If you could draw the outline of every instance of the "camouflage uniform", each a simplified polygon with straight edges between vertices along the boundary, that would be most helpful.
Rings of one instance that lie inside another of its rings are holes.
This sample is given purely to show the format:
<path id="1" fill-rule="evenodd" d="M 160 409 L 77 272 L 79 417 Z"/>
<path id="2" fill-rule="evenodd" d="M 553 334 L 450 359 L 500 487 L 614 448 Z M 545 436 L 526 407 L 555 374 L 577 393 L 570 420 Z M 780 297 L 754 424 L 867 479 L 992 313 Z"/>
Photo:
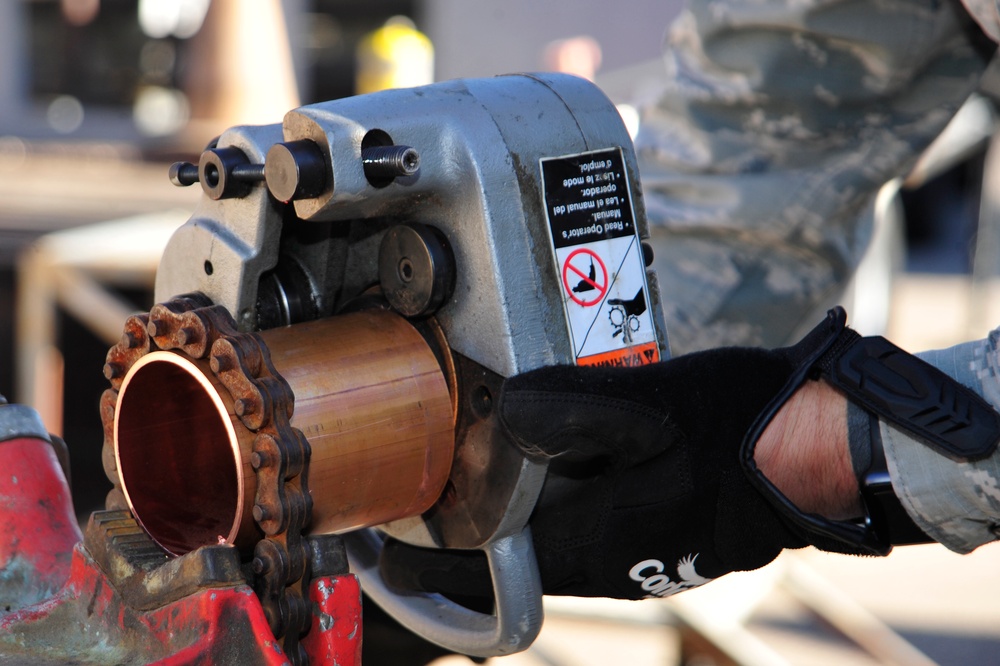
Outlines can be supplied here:
<path id="1" fill-rule="evenodd" d="M 693 0 L 666 34 L 664 86 L 638 101 L 641 121 L 636 146 L 671 345 L 674 354 L 731 344 L 777 346 L 788 343 L 840 297 L 871 236 L 870 204 L 881 185 L 905 173 L 975 88 L 988 60 L 979 33 L 958 4 L 933 0 Z M 895 490 L 920 526 L 948 547 L 963 553 L 999 536 L 995 526 L 1000 518 L 1000 454 L 977 464 L 957 465 L 883 424 L 882 431 Z M 983 393 L 1000 409 L 997 332 L 988 339 L 929 356 L 934 362 Z M 967 0 L 967 9 L 987 35 L 1000 42 L 997 0 Z"/>
<path id="2" fill-rule="evenodd" d="M 740 2 L 694 0 L 668 31 L 665 53 L 666 77 L 662 88 L 638 103 L 642 119 L 636 145 L 671 344 L 675 354 L 730 344 L 777 346 L 790 342 L 840 297 L 869 240 L 872 216 L 864 214 L 880 186 L 905 172 L 973 90 L 986 63 L 970 41 L 957 5 L 937 0 L 747 0 Z"/>
<path id="3" fill-rule="evenodd" d="M 962 3 L 979 26 L 990 39 L 995 42 L 1000 42 L 1000 7 L 996 0 L 962 0 Z"/>
<path id="4" fill-rule="evenodd" d="M 954 551 L 966 553 L 983 544 L 1000 538 L 1000 453 L 976 463 L 954 463 L 883 422 L 880 427 L 893 489 L 917 524 L 930 536 Z M 966 343 L 948 349 L 921 353 L 921 357 L 984 396 L 995 409 L 1000 409 L 1000 329 L 996 329 L 984 340 Z"/>

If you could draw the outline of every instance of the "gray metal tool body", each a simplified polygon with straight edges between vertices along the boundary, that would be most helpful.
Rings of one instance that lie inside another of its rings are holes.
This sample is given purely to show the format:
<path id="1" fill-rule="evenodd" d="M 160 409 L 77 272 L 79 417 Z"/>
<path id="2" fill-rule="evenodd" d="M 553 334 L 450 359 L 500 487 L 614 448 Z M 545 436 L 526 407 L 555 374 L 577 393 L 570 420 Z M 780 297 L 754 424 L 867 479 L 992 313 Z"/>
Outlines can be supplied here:
<path id="1" fill-rule="evenodd" d="M 206 193 L 191 219 L 171 238 L 156 278 L 156 301 L 198 291 L 229 310 L 242 330 L 260 330 L 338 314 L 374 297 L 446 341 L 448 373 L 456 415 L 456 453 L 445 494 L 428 513 L 345 536 L 353 565 L 369 595 L 412 630 L 457 652 L 488 657 L 526 648 L 541 624 L 541 589 L 527 525 L 545 476 L 545 465 L 525 459 L 507 440 L 490 404 L 505 377 L 551 364 L 651 362 L 665 357 L 668 350 L 654 274 L 646 269 L 641 241 L 646 235 L 645 215 L 631 140 L 614 106 L 594 85 L 574 77 L 545 74 L 447 82 L 422 88 L 390 91 L 303 107 L 289 112 L 281 125 L 230 128 L 203 156 L 197 172 L 174 172 L 175 183 L 199 180 Z M 497 597 L 496 616 L 476 614 L 435 595 L 398 594 L 381 583 L 376 565 L 382 532 L 422 547 L 481 549 L 488 555 Z"/>

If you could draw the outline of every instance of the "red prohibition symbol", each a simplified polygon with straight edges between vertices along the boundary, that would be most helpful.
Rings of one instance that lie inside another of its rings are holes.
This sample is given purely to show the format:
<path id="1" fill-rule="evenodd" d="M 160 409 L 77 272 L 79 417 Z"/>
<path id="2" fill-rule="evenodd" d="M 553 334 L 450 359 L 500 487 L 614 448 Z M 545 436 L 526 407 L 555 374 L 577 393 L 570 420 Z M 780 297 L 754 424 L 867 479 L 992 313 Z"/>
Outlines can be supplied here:
<path id="1" fill-rule="evenodd" d="M 565 288 L 571 300 L 584 307 L 592 306 L 601 302 L 608 290 L 608 276 L 606 266 L 599 256 L 591 250 L 584 248 L 572 251 L 565 259 L 562 270 L 562 280 Z"/>

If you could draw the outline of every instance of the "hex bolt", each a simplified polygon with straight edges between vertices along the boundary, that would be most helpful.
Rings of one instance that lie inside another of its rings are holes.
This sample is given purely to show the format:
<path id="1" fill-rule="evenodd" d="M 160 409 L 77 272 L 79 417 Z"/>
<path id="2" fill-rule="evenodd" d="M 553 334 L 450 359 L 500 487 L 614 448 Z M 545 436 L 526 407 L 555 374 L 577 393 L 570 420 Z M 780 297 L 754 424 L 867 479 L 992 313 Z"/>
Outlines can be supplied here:
<path id="1" fill-rule="evenodd" d="M 124 374 L 124 369 L 122 365 L 114 362 L 109 362 L 104 365 L 103 372 L 106 379 L 110 381 L 111 380 L 120 377 Z"/>
<path id="2" fill-rule="evenodd" d="M 398 145 L 389 146 L 373 146 L 362 149 L 361 153 L 364 172 L 369 181 L 381 181 L 394 178 L 411 176 L 417 173 L 420 161 L 419 154 L 413 147 Z"/>

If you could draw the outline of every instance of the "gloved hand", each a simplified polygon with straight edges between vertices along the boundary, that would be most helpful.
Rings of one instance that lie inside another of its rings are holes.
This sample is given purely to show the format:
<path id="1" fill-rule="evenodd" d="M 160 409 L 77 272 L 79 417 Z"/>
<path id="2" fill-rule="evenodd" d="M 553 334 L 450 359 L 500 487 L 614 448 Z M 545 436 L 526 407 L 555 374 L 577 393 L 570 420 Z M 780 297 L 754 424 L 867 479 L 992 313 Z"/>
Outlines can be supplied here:
<path id="1" fill-rule="evenodd" d="M 777 350 L 730 348 L 697 353 L 640 368 L 549 367 L 514 377 L 505 383 L 499 402 L 501 421 L 527 456 L 549 460 L 548 475 L 530 524 L 545 594 L 628 598 L 663 597 L 703 584 L 730 571 L 754 569 L 769 563 L 781 550 L 812 544 L 827 550 L 851 553 L 884 554 L 891 548 L 865 524 L 837 522 L 799 511 L 759 473 L 753 461 L 754 443 L 772 415 L 803 382 L 822 374 L 844 389 L 843 365 L 867 365 L 866 341 L 844 327 L 844 312 L 838 309 L 796 346 Z M 489 597 L 490 587 L 484 561 L 474 553 L 426 550 L 390 541 L 383 552 L 382 573 L 391 586 Z M 900 411 L 900 405 L 880 406 L 878 401 L 900 397 L 887 390 L 869 395 L 862 391 L 859 399 L 876 411 Z M 951 381 L 929 366 L 917 366 L 919 376 L 930 372 L 935 382 Z M 907 373 L 918 360 L 898 350 Z"/>

